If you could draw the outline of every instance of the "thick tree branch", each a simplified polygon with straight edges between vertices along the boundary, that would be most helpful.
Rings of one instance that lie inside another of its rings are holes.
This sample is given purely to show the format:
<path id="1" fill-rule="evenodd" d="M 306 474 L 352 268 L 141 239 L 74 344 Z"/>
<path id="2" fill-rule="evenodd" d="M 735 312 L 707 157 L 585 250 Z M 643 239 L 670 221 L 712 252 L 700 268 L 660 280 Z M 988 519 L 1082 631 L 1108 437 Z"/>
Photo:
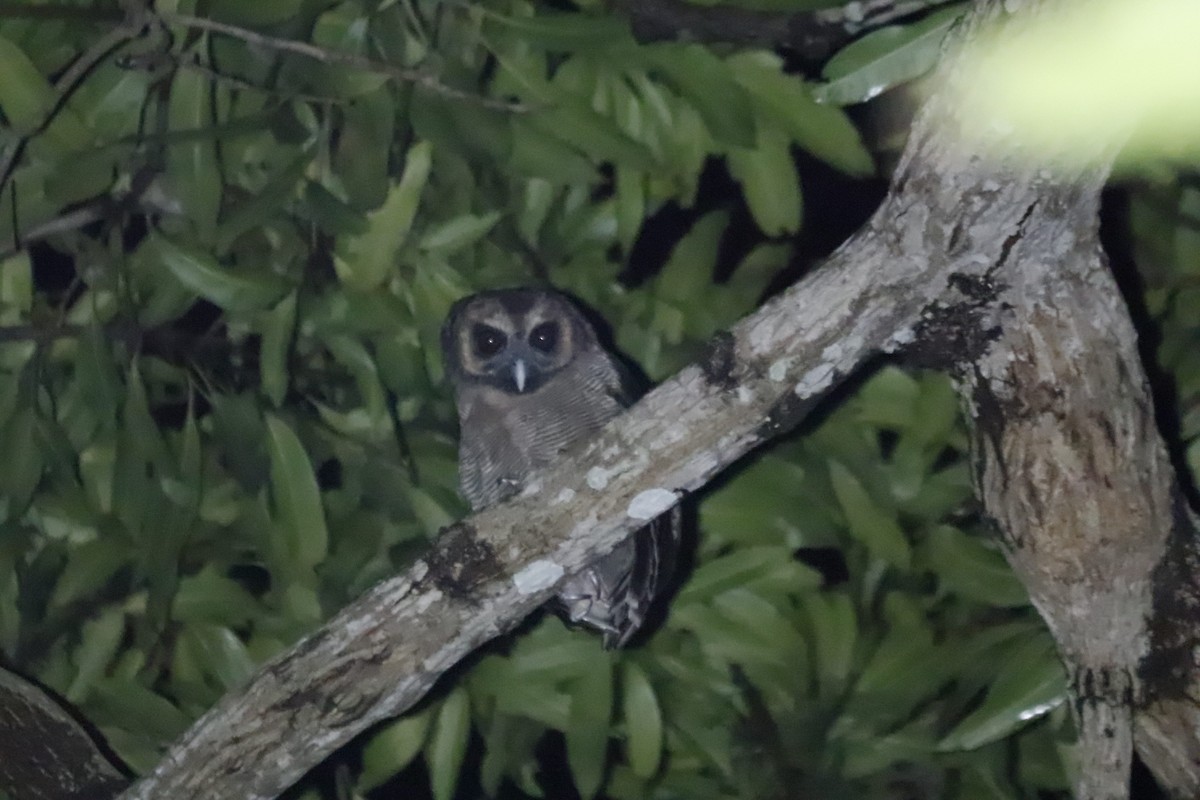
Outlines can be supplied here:
<path id="1" fill-rule="evenodd" d="M 0 761 L 0 791 L 15 800 L 63 800 L 67 798 L 105 798 L 115 796 L 128 781 L 110 758 L 100 750 L 81 724 L 43 689 L 6 669 L 0 668 L 0 751 L 5 755 Z"/>

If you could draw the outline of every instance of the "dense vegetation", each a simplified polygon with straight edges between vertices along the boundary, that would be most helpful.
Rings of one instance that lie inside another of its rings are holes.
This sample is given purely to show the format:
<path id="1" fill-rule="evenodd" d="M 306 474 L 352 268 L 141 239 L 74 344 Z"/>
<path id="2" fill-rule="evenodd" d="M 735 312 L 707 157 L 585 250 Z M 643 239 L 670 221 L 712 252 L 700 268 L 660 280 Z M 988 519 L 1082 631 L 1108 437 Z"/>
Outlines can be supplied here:
<path id="1" fill-rule="evenodd" d="M 196 19 L 171 14 L 98 62 L 78 87 L 64 85 L 68 65 L 122 19 L 104 2 L 0 18 L 0 108 L 3 112 L 0 217 L 0 651 L 5 663 L 42 681 L 76 704 L 135 771 L 152 767 L 167 744 L 228 689 L 376 581 L 406 567 L 465 506 L 456 492 L 455 418 L 436 343 L 444 311 L 459 296 L 489 286 L 550 283 L 575 294 L 611 322 L 614 343 L 654 381 L 669 375 L 782 281 L 807 270 L 825 238 L 805 221 L 829 219 L 824 191 L 877 193 L 876 169 L 895 142 L 861 134 L 844 110 L 925 70 L 958 8 L 866 35 L 820 66 L 777 52 L 676 42 L 638 43 L 619 14 L 586 1 L 568 9 L 522 2 L 210 0 L 189 12 L 237 27 L 222 33 Z M 1071 730 L 1055 648 L 973 507 L 964 433 L 947 379 L 884 364 L 834 397 L 818 421 L 749 460 L 697 499 L 695 553 L 664 626 L 645 645 L 619 653 L 545 615 L 475 657 L 418 711 L 367 736 L 297 790 L 312 798 L 427 791 L 440 800 L 460 795 L 643 798 L 1035 798 L 1066 790 Z M 1106 221 L 1119 253 L 1141 266 L 1146 306 L 1161 332 L 1161 361 L 1177 380 L 1181 439 L 1200 463 L 1200 184 L 1172 173 L 1128 187 Z"/>

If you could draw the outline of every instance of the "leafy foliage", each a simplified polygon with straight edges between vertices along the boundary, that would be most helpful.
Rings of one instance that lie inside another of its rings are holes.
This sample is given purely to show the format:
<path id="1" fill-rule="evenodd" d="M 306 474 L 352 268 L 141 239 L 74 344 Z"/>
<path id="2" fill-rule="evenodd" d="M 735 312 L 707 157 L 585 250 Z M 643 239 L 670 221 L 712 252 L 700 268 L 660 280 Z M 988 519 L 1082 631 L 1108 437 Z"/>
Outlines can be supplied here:
<path id="1" fill-rule="evenodd" d="M 363 62 L 325 61 L 172 20 L 101 63 L 68 98 L 53 85 L 67 63 L 94 43 L 101 5 L 66 8 L 60 20 L 0 20 L 0 94 L 5 152 L 25 141 L 0 201 L 0 413 L 0 646 L 6 659 L 76 702 L 135 770 L 147 770 L 187 725 L 268 656 L 295 641 L 371 584 L 406 567 L 464 507 L 457 495 L 453 411 L 442 377 L 437 332 L 450 302 L 477 288 L 548 281 L 577 295 L 610 320 L 617 345 L 657 381 L 689 361 L 710 335 L 750 311 L 792 258 L 806 203 L 793 156 L 801 151 L 854 178 L 871 175 L 874 161 L 845 112 L 816 98 L 853 102 L 914 75 L 938 43 L 945 16 L 858 42 L 831 63 L 819 88 L 790 73 L 775 53 L 635 41 L 621 19 L 599 10 L 557 12 L 517 0 L 476 3 L 209 2 L 200 8 L 212 19 L 410 70 L 401 82 Z M 971 509 L 962 430 L 946 380 L 887 368 L 871 378 L 816 425 L 751 460 L 699 497 L 696 559 L 662 629 L 643 647 L 611 654 L 550 616 L 489 651 L 415 713 L 384 726 L 337 760 L 358 793 L 419 783 L 439 800 L 461 795 L 563 796 L 550 776 L 567 774 L 579 795 L 619 798 L 894 797 L 909 791 L 951 798 L 1030 798 L 1067 787 L 1059 754 L 1069 745 L 1062 675 L 1050 640 Z M 698 210 L 663 262 L 622 274 L 657 211 L 696 206 L 704 169 L 720 161 L 740 194 Z M 737 202 L 763 235 L 731 265 L 722 260 Z M 1185 328 L 1163 346 L 1185 362 Z M 316 782 L 303 791 L 312 798 L 348 792 Z M 1186 286 L 1169 301 L 1186 309 Z"/>

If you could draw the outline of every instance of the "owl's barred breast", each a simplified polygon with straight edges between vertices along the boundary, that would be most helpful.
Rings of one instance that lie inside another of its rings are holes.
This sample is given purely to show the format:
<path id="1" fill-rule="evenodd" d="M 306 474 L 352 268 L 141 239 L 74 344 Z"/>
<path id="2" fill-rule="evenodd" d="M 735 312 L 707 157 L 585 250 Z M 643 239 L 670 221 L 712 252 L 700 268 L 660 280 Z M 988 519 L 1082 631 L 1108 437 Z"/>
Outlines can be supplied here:
<path id="1" fill-rule="evenodd" d="M 569 451 L 591 439 L 629 404 L 618 362 L 602 348 L 590 323 L 568 297 L 548 289 L 510 289 L 481 292 L 453 305 L 442 331 L 442 346 L 448 375 L 454 383 L 460 424 L 459 475 L 462 494 L 477 511 L 521 491 L 534 473 L 546 470 Z M 622 647 L 644 625 L 651 606 L 673 574 L 680 533 L 680 516 L 677 508 L 666 513 L 559 583 L 555 604 L 568 619 L 600 630 L 606 647 Z"/>
<path id="2" fill-rule="evenodd" d="M 623 406 L 614 392 L 618 377 L 610 363 L 587 363 L 608 359 L 598 353 L 596 358 L 584 359 L 536 391 L 517 396 L 486 386 L 469 387 L 461 404 L 460 480 L 464 494 L 475 510 L 485 507 L 522 488 L 530 475 L 549 466 L 574 446 L 590 439 L 610 420 L 621 413 Z"/>

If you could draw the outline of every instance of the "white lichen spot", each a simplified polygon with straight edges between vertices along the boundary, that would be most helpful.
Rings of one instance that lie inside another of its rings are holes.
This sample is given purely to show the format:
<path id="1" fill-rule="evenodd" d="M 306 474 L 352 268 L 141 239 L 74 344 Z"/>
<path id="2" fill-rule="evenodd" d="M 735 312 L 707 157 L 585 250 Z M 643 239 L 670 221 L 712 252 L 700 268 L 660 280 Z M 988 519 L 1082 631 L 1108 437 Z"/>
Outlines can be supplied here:
<path id="1" fill-rule="evenodd" d="M 610 475 L 609 471 L 601 467 L 597 466 L 590 469 L 586 476 L 586 482 L 591 489 L 598 491 L 602 490 L 607 487 Z"/>
<path id="2" fill-rule="evenodd" d="M 739 386 L 737 389 L 737 399 L 739 403 L 745 405 L 751 403 L 754 399 L 754 393 L 748 388 L 744 386 Z"/>
<path id="3" fill-rule="evenodd" d="M 534 480 L 524 487 L 519 496 L 523 498 L 531 497 L 541 491 L 542 487 L 542 482 L 539 480 Z"/>
<path id="4" fill-rule="evenodd" d="M 564 574 L 563 568 L 555 562 L 545 559 L 541 559 L 531 563 L 514 575 L 513 580 L 515 587 L 520 594 L 525 595 L 540 591 L 551 586 L 559 580 Z"/>
<path id="5" fill-rule="evenodd" d="M 656 518 L 676 504 L 677 498 L 674 492 L 661 488 L 653 488 L 641 492 L 632 499 L 627 509 L 627 516 L 633 519 L 642 520 L 650 520 Z"/>
<path id="6" fill-rule="evenodd" d="M 812 397 L 827 387 L 832 381 L 835 371 L 832 364 L 823 364 L 807 372 L 796 385 L 794 390 L 796 395 L 803 398 Z"/>
<path id="7" fill-rule="evenodd" d="M 563 488 L 552 501 L 551 505 L 558 505 L 570 502 L 576 495 L 575 491 L 569 487 L 567 488 Z"/>
<path id="8" fill-rule="evenodd" d="M 912 343 L 915 339 L 915 333 L 912 327 L 905 327 L 893 333 L 885 346 L 885 350 L 889 348 L 898 348 Z"/>
<path id="9" fill-rule="evenodd" d="M 415 581 L 420 581 L 424 579 L 428 573 L 429 568 L 427 562 L 423 560 L 417 560 L 413 565 L 410 571 L 412 579 Z"/>
<path id="10" fill-rule="evenodd" d="M 423 613 L 429 608 L 442 600 L 444 594 L 439 590 L 435 589 L 419 597 L 415 605 L 418 614 Z"/>
<path id="11" fill-rule="evenodd" d="M 768 371 L 768 376 L 772 382 L 782 382 L 786 377 L 788 366 L 788 359 L 778 359 L 771 364 Z"/>

